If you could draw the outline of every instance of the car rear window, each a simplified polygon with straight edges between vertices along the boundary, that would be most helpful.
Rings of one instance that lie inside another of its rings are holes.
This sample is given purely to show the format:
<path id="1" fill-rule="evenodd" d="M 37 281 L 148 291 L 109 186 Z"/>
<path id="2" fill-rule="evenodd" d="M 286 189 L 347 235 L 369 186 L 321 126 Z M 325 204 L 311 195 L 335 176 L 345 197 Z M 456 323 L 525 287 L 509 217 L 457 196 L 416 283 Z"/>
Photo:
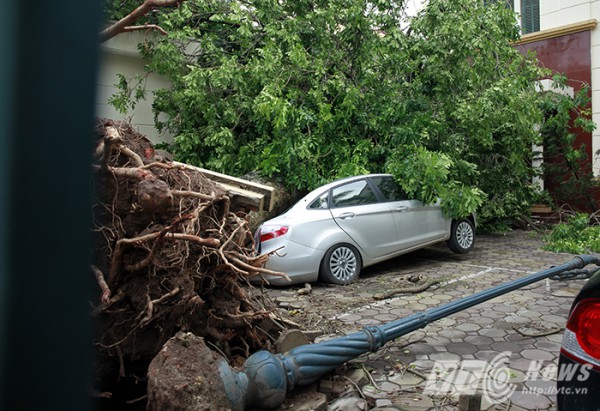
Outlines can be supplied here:
<path id="1" fill-rule="evenodd" d="M 334 207 L 342 207 L 360 205 L 372 204 L 377 202 L 377 198 L 375 194 L 371 189 L 366 180 L 358 180 L 332 189 L 332 202 Z"/>
<path id="2" fill-rule="evenodd" d="M 398 201 L 407 200 L 408 198 L 407 194 L 403 191 L 399 185 L 394 181 L 392 177 L 381 176 L 379 177 L 372 177 L 371 180 L 380 191 L 387 201 Z"/>
<path id="3" fill-rule="evenodd" d="M 328 207 L 328 196 L 329 192 L 327 191 L 314 200 L 309 206 L 308 208 L 311 209 L 327 209 Z"/>

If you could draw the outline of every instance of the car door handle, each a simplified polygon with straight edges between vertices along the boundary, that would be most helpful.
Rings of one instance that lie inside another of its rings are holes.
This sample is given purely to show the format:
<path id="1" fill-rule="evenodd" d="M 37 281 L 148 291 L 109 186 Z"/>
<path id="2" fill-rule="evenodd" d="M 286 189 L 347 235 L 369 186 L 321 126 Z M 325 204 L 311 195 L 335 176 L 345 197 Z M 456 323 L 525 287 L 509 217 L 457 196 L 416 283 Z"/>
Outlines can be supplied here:
<path id="1" fill-rule="evenodd" d="M 355 215 L 355 213 L 351 212 L 346 212 L 339 215 L 338 218 L 342 219 L 346 219 L 353 218 Z"/>
<path id="2" fill-rule="evenodd" d="M 396 208 L 395 211 L 402 212 L 408 211 L 411 208 L 407 206 L 400 206 Z"/>

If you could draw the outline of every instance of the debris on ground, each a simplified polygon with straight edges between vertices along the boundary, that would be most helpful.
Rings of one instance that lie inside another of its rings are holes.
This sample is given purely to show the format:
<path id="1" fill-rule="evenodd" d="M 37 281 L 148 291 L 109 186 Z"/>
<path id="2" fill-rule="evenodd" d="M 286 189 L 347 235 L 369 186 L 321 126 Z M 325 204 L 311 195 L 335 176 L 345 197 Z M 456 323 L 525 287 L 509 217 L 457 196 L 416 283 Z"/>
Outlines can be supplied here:
<path id="1" fill-rule="evenodd" d="M 390 290 L 388 290 L 374 294 L 373 299 L 380 300 L 386 299 L 398 294 L 402 294 L 406 293 L 411 294 L 423 292 L 432 286 L 441 282 L 437 279 L 428 278 L 424 276 L 414 275 L 407 275 L 399 277 L 400 286 Z"/>

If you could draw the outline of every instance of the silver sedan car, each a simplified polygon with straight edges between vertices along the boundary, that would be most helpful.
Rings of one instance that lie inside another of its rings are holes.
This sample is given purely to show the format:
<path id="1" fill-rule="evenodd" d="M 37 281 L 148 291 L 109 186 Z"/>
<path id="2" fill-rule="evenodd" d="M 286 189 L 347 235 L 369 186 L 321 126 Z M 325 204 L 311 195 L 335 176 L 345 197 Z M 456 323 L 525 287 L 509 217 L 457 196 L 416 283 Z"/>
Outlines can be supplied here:
<path id="1" fill-rule="evenodd" d="M 263 275 L 253 277 L 251 281 L 279 285 L 320 281 L 337 284 L 347 284 L 356 280 L 362 268 L 378 263 L 408 252 L 440 242 L 446 241 L 451 250 L 458 253 L 465 253 L 473 249 L 475 241 L 475 217 L 454 220 L 446 218 L 439 203 L 428 205 L 408 197 L 389 174 L 370 174 L 337 180 L 312 191 L 283 214 L 263 223 L 256 232 L 256 240 L 260 254 L 271 254 L 264 268 L 287 274 L 291 282 L 283 277 Z"/>

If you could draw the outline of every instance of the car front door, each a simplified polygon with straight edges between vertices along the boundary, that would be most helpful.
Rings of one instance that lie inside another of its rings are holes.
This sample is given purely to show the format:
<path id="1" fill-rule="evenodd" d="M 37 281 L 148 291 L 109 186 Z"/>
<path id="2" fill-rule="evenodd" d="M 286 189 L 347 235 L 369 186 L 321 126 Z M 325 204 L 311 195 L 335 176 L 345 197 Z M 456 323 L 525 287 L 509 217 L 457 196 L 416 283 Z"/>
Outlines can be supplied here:
<path id="1" fill-rule="evenodd" d="M 331 190 L 331 206 L 330 210 L 335 221 L 342 230 L 347 233 L 370 258 L 377 258 L 394 252 L 397 248 L 397 234 L 391 211 L 386 203 L 380 201 L 365 178 L 340 185 Z"/>

